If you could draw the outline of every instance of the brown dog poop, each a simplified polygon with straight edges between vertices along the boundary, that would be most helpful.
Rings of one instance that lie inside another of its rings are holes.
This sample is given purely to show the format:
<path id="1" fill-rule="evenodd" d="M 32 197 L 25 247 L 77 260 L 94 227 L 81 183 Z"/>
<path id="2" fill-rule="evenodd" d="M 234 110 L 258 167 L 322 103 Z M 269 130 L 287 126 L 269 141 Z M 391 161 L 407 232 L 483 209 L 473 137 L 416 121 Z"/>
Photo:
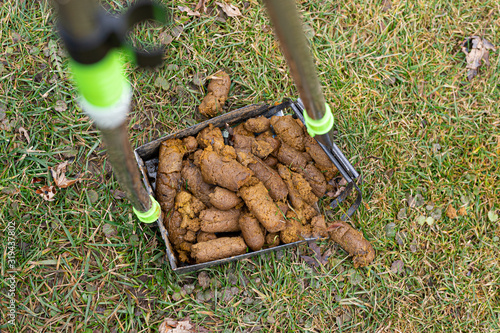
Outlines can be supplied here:
<path id="1" fill-rule="evenodd" d="M 353 257 L 354 268 L 368 266 L 373 260 L 375 256 L 375 252 L 372 246 L 365 238 L 361 232 L 353 228 L 345 222 L 341 221 L 336 221 L 329 226 L 327 230 L 329 233 L 331 239 L 338 244 Z"/>
<path id="2" fill-rule="evenodd" d="M 257 251 L 261 249 L 264 245 L 265 241 L 264 233 L 257 219 L 249 213 L 245 213 L 240 216 L 239 221 L 239 225 L 241 229 L 243 237 L 246 243 L 253 251 Z"/>
<path id="3" fill-rule="evenodd" d="M 327 224 L 325 217 L 321 212 L 328 204 L 328 198 L 323 197 L 332 185 L 328 183 L 339 172 L 315 139 L 310 137 L 301 121 L 289 116 L 267 118 L 263 116 L 243 120 L 240 112 L 238 120 L 229 115 L 211 121 L 218 125 L 204 123 L 190 129 L 191 137 L 174 136 L 162 142 L 159 148 L 159 161 L 156 182 L 156 196 L 161 206 L 168 239 L 179 263 L 187 265 L 207 262 L 304 240 L 329 236 L 352 256 L 355 268 L 371 264 L 375 256 L 373 248 L 361 233 L 342 221 Z M 218 72 L 208 86 L 209 93 L 200 107 L 200 111 L 210 118 L 220 112 L 229 92 L 230 79 L 226 73 Z"/>
<path id="4" fill-rule="evenodd" d="M 216 187 L 213 193 L 210 194 L 210 203 L 215 207 L 220 210 L 224 210 L 225 211 L 235 207 L 243 201 L 233 192 L 221 187 Z"/>
<path id="5" fill-rule="evenodd" d="M 231 82 L 229 75 L 223 71 L 220 71 L 213 75 L 207 89 L 208 93 L 202 101 L 199 107 L 199 110 L 202 115 L 206 117 L 211 118 L 222 112 L 222 108 L 227 100 L 230 88 Z"/>
<path id="6" fill-rule="evenodd" d="M 206 262 L 225 258 L 246 253 L 247 247 L 246 243 L 242 237 L 222 237 L 211 240 L 204 242 L 198 243 L 193 245 L 191 249 L 191 256 L 195 259 L 196 263 L 202 263 Z"/>

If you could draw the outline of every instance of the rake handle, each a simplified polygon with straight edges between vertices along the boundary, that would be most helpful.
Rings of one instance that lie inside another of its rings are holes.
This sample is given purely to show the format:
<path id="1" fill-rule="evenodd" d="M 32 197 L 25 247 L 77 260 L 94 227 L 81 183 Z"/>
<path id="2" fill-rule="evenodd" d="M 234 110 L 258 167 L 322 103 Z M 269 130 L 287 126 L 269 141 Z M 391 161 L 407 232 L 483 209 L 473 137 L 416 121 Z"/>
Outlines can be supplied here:
<path id="1" fill-rule="evenodd" d="M 123 120 L 115 121 L 112 126 L 100 126 L 97 118 L 94 119 L 101 133 L 114 172 L 121 186 L 135 209 L 140 212 L 148 212 L 152 207 L 152 201 L 141 179 L 141 175 L 137 165 L 135 163 L 135 159 L 132 148 L 128 139 L 128 133 L 126 125 L 126 119 L 124 115 Z M 79 41 L 85 41 L 99 34 L 98 20 L 97 16 L 99 5 L 96 0 L 56 0 L 55 2 L 59 16 L 59 23 L 66 33 L 71 36 L 72 40 Z M 97 75 L 95 76 L 90 75 L 89 81 L 95 80 L 102 84 L 101 88 L 106 88 L 106 80 L 103 85 Z M 112 103 L 109 107 L 104 106 L 100 109 L 103 113 L 112 111 L 114 107 Z M 90 65 L 88 70 L 84 68 L 84 72 L 90 73 Z M 99 111 L 94 115 L 99 116 Z M 122 111 L 128 112 L 128 108 Z"/>

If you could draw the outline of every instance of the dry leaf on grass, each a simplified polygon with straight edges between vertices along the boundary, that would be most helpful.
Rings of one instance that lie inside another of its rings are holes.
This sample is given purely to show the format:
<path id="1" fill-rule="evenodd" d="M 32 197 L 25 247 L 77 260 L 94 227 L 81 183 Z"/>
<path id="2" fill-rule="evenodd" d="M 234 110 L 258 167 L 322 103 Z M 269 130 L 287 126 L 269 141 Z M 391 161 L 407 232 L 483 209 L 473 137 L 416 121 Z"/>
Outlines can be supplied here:
<path id="1" fill-rule="evenodd" d="M 30 143 L 30 138 L 28 133 L 27 130 L 22 127 L 19 127 L 18 132 L 19 130 L 19 133 L 23 135 L 26 140 L 29 145 Z"/>
<path id="2" fill-rule="evenodd" d="M 33 177 L 31 181 L 31 184 L 40 183 L 44 180 L 42 178 L 34 177 Z"/>
<path id="3" fill-rule="evenodd" d="M 334 199 L 341 195 L 345 189 L 345 187 L 340 187 L 335 191 L 331 191 L 326 193 L 326 197 L 327 196 Z"/>
<path id="4" fill-rule="evenodd" d="M 194 333 L 196 332 L 205 333 L 210 331 L 201 327 L 197 327 L 193 324 L 187 319 L 180 321 L 173 320 L 172 318 L 168 318 L 158 327 L 158 333 Z"/>
<path id="5" fill-rule="evenodd" d="M 44 186 L 36 190 L 36 193 L 42 196 L 43 199 L 47 201 L 53 201 L 55 200 L 54 197 L 56 193 L 56 190 L 55 186 L 49 186 Z"/>
<path id="6" fill-rule="evenodd" d="M 344 191 L 346 187 L 347 183 L 347 181 L 342 177 L 338 177 L 331 180 L 327 183 L 333 187 L 331 191 L 327 192 L 326 195 L 327 196 L 334 199 L 341 195 Z"/>
<path id="7" fill-rule="evenodd" d="M 470 81 L 478 74 L 478 69 L 482 64 L 482 60 L 488 66 L 490 65 L 489 58 L 489 50 L 496 51 L 495 46 L 485 39 L 477 36 L 473 36 L 466 39 L 462 44 L 462 51 L 465 53 L 466 57 L 467 64 L 466 68 L 469 69 L 467 76 Z"/>
<path id="8" fill-rule="evenodd" d="M 215 2 L 215 4 L 219 6 L 226 15 L 230 17 L 235 17 L 240 16 L 242 15 L 239 9 L 235 6 L 234 5 L 223 2 Z"/>
<path id="9" fill-rule="evenodd" d="M 321 263 L 321 265 L 326 265 L 328 262 L 328 258 L 331 254 L 331 250 L 327 250 L 324 255 L 321 254 L 321 250 L 318 245 L 313 242 L 309 242 L 308 244 L 310 249 L 314 252 L 314 256 L 313 257 L 307 256 L 300 256 L 309 266 L 314 267 L 319 267 Z"/>
<path id="10" fill-rule="evenodd" d="M 493 209 L 492 210 L 488 212 L 488 219 L 492 222 L 496 222 L 499 218 L 499 216 L 497 212 Z"/>
<path id="11" fill-rule="evenodd" d="M 120 200 L 126 197 L 126 193 L 120 190 L 116 190 L 112 191 L 112 194 L 115 199 Z"/>
<path id="12" fill-rule="evenodd" d="M 174 38 L 178 38 L 182 33 L 184 29 L 185 28 L 181 25 L 179 25 L 172 28 L 171 33 Z"/>
<path id="13" fill-rule="evenodd" d="M 19 194 L 20 192 L 19 188 L 15 187 L 15 185 L 11 184 L 8 186 L 1 189 L 0 193 L 3 194 L 7 195 L 12 196 Z"/>
<path id="14" fill-rule="evenodd" d="M 58 100 L 55 105 L 54 108 L 55 110 L 59 112 L 63 112 L 67 110 L 67 106 L 66 102 L 62 100 Z"/>
<path id="15" fill-rule="evenodd" d="M 397 260 L 393 262 L 391 266 L 391 272 L 395 274 L 402 273 L 404 272 L 404 265 L 403 261 L 399 260 Z"/>
<path id="16" fill-rule="evenodd" d="M 62 188 L 66 188 L 72 185 L 76 182 L 81 180 L 81 178 L 72 179 L 72 180 L 67 179 L 65 174 L 67 165 L 68 165 L 68 162 L 64 162 L 57 165 L 57 166 L 53 168 L 49 167 L 50 172 L 52 176 L 57 187 Z"/>
<path id="17" fill-rule="evenodd" d="M 391 0 L 383 0 L 382 5 L 382 12 L 386 12 L 390 10 L 392 8 L 392 4 Z"/>
<path id="18" fill-rule="evenodd" d="M 189 8 L 184 6 L 178 6 L 178 8 L 181 12 L 185 12 L 188 14 L 186 15 L 199 17 L 201 16 L 199 12 L 197 10 L 193 11 Z"/>
<path id="19" fill-rule="evenodd" d="M 195 8 L 195 11 L 199 11 L 200 10 L 204 13 L 206 13 L 206 1 L 208 0 L 199 0 L 199 1 Z"/>

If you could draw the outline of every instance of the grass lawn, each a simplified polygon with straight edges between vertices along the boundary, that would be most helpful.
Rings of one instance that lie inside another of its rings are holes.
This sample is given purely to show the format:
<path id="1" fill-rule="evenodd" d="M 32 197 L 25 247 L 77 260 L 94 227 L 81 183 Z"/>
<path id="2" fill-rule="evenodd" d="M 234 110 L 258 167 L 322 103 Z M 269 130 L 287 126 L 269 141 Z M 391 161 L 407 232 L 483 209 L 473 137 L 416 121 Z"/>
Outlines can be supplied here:
<path id="1" fill-rule="evenodd" d="M 119 197 L 119 186 L 107 161 L 99 134 L 75 103 L 76 92 L 68 77 L 67 60 L 54 29 L 54 14 L 47 1 L 2 1 L 0 12 L 0 330 L 10 332 L 156 332 L 165 318 L 189 318 L 193 323 L 214 332 L 500 332 L 500 223 L 497 216 L 500 208 L 500 97 L 499 50 L 490 54 L 491 67 L 481 67 L 479 76 L 468 82 L 465 58 L 458 45 L 466 36 L 479 35 L 500 46 L 500 6 L 498 1 L 394 0 L 298 1 L 326 96 L 335 113 L 338 144 L 364 177 L 364 202 L 352 221 L 368 237 L 378 254 L 368 268 L 354 269 L 351 260 L 342 249 L 327 241 L 318 243 L 322 251 L 332 250 L 328 265 L 312 268 L 299 256 L 312 254 L 306 246 L 184 275 L 172 274 L 165 258 L 165 246 L 155 230 L 135 220 L 130 203 Z M 175 18 L 170 28 L 137 28 L 137 40 L 168 43 L 164 66 L 152 71 L 128 67 L 134 93 L 134 107 L 129 116 L 130 140 L 135 147 L 200 121 L 195 109 L 205 94 L 198 80 L 225 68 L 233 78 L 228 109 L 265 101 L 271 103 L 298 96 L 261 2 L 233 0 L 243 16 L 232 18 L 217 16 L 217 9 L 195 18 L 177 10 L 178 4 L 194 8 L 197 1 L 170 3 Z M 34 191 L 51 182 L 48 168 L 69 160 L 68 177 L 82 176 L 83 182 L 58 190 L 52 202 L 44 200 Z M 9 279 L 16 277 L 15 302 L 17 316 L 14 326 L 8 324 Z M 15 225 L 15 270 L 8 269 L 8 225 Z M 107 1 L 105 7 L 118 11 L 125 1 Z M 167 84 L 159 85 L 157 78 L 166 78 Z"/>

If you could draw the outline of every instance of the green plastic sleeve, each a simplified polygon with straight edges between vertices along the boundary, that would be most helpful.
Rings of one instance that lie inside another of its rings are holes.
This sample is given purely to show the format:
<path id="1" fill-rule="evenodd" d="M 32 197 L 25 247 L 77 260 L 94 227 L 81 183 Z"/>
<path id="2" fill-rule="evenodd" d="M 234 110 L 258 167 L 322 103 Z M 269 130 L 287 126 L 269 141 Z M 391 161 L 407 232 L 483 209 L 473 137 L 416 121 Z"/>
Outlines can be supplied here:
<path id="1" fill-rule="evenodd" d="M 156 221 L 160 216 L 161 212 L 161 209 L 159 204 L 152 195 L 150 197 L 152 204 L 152 205 L 150 210 L 146 212 L 141 212 L 137 211 L 133 206 L 133 211 L 140 221 L 144 223 L 152 223 Z"/>
<path id="2" fill-rule="evenodd" d="M 119 100 L 127 84 L 124 72 L 125 57 L 122 55 L 120 50 L 116 49 L 109 52 L 102 60 L 97 63 L 88 65 L 79 63 L 73 60 L 70 61 L 70 67 L 77 87 L 81 95 L 91 104 L 100 107 L 106 107 L 111 106 Z"/>
<path id="3" fill-rule="evenodd" d="M 320 135 L 328 133 L 332 129 L 334 122 L 334 118 L 329 105 L 325 103 L 325 113 L 322 119 L 313 119 L 308 116 L 307 111 L 303 113 L 304 118 L 307 129 L 308 134 L 312 137 L 316 135 Z"/>

